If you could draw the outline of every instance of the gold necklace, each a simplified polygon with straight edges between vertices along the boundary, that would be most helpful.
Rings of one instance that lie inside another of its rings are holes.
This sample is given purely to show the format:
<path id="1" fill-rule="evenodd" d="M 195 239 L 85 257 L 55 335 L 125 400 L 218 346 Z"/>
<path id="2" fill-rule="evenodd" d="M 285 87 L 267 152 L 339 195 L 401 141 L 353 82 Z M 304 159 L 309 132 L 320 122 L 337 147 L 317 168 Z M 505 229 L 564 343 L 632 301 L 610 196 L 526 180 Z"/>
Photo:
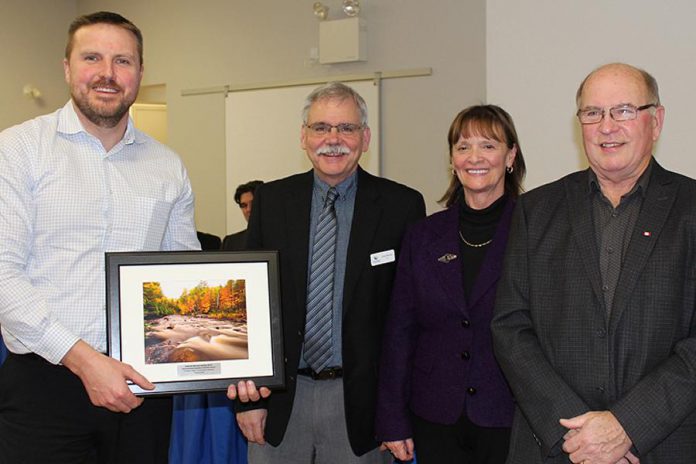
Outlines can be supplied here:
<path id="1" fill-rule="evenodd" d="M 472 243 L 466 240 L 463 236 L 460 230 L 459 232 L 459 236 L 463 243 L 470 247 L 477 248 L 483 247 L 491 243 L 493 239 L 492 238 L 484 242 L 478 244 Z"/>

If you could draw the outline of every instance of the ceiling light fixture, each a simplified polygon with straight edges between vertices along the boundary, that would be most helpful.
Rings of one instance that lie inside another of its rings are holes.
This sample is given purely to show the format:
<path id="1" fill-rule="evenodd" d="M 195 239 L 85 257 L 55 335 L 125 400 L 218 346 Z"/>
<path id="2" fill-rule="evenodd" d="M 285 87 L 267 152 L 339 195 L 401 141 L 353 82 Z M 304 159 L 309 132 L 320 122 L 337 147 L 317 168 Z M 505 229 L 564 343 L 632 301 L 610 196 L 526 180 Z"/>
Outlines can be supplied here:
<path id="1" fill-rule="evenodd" d="M 315 16 L 316 17 L 321 21 L 325 20 L 327 18 L 328 12 L 328 7 L 320 2 L 315 2 L 313 5 L 313 12 Z"/>
<path id="2" fill-rule="evenodd" d="M 344 0 L 342 5 L 343 11 L 347 16 L 352 17 L 358 16 L 360 9 L 360 4 L 358 0 Z"/>

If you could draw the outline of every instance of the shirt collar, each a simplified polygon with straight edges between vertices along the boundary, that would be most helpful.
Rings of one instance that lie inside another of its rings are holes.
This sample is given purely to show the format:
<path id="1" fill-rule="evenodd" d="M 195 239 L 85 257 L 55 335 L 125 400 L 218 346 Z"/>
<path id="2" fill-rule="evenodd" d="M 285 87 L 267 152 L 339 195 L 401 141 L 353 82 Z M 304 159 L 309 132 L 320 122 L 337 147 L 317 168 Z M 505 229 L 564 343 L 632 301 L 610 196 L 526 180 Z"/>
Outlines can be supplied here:
<path id="1" fill-rule="evenodd" d="M 57 132 L 65 134 L 76 134 L 81 133 L 89 134 L 84 128 L 75 110 L 74 105 L 72 100 L 69 100 L 59 112 L 58 119 Z M 126 145 L 134 143 L 143 143 L 145 137 L 140 132 L 135 130 L 132 119 L 129 115 L 128 120 L 127 128 L 121 142 Z"/>
<path id="2" fill-rule="evenodd" d="M 654 162 L 654 158 L 651 157 L 648 166 L 638 179 L 636 183 L 630 191 L 622 196 L 622 198 L 628 197 L 637 191 L 640 192 L 641 197 L 645 198 L 646 193 L 650 178 Z M 601 192 L 601 190 L 596 173 L 590 168 L 588 168 L 588 187 L 590 193 L 597 192 Z"/>
<path id="3" fill-rule="evenodd" d="M 335 186 L 338 193 L 338 201 L 345 199 L 353 192 L 355 191 L 357 184 L 357 169 L 354 173 L 340 183 Z M 325 198 L 330 186 L 318 177 L 315 171 L 313 174 L 314 178 L 314 189 L 320 193 L 322 198 Z"/>

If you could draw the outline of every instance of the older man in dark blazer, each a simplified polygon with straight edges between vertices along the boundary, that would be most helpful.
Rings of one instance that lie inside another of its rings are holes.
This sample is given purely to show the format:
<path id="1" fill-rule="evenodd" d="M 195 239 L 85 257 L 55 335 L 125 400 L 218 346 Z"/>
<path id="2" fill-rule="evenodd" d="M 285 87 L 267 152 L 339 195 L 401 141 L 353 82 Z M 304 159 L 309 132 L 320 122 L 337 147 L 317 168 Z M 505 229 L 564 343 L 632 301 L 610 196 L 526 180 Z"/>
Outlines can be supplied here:
<path id="1" fill-rule="evenodd" d="M 339 83 L 330 83 L 311 92 L 304 109 L 301 143 L 313 165 L 314 170 L 262 185 L 257 189 L 248 230 L 247 249 L 278 249 L 280 254 L 281 296 L 284 342 L 286 390 L 273 392 L 268 399 L 241 406 L 237 416 L 240 427 L 250 442 L 249 459 L 251 463 L 387 463 L 388 453 L 378 451 L 373 426 L 376 403 L 378 362 L 384 325 L 400 243 L 407 225 L 423 217 L 425 212 L 423 197 L 411 188 L 368 174 L 357 165 L 360 157 L 369 146 L 370 134 L 365 103 L 351 88 Z M 330 197 L 337 226 L 332 263 L 322 276 L 332 276 L 333 283 L 329 297 L 332 323 L 327 363 L 318 368 L 309 353 L 310 306 L 315 255 L 320 253 L 313 245 L 325 232 L 321 225 Z"/>
<path id="2" fill-rule="evenodd" d="M 558 463 L 601 463 L 691 464 L 696 462 L 696 181 L 663 169 L 652 157 L 653 146 L 661 131 L 664 117 L 655 80 L 646 72 L 624 64 L 608 64 L 592 72 L 581 84 L 577 96 L 584 146 L 591 167 L 521 196 L 515 212 L 492 326 L 497 356 L 518 402 L 508 462 L 512 464 Z"/>

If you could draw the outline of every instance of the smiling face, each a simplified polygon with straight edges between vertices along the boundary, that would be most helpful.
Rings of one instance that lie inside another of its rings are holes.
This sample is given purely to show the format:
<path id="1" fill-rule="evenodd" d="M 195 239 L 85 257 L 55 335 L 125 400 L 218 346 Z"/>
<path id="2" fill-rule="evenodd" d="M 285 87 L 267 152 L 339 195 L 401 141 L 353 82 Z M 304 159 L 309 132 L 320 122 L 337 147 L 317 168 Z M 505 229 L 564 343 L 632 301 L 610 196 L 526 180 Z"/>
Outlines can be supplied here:
<path id="1" fill-rule="evenodd" d="M 601 182 L 606 181 L 619 185 L 628 182 L 635 182 L 647 167 L 651 158 L 654 145 L 660 134 L 664 118 L 664 108 L 660 106 L 653 110 L 649 109 L 638 112 L 636 119 L 618 122 L 613 120 L 609 114 L 609 108 L 621 105 L 629 104 L 637 107 L 656 102 L 651 101 L 644 80 L 636 70 L 627 66 L 610 65 L 594 72 L 585 82 L 579 101 L 579 109 L 595 108 L 603 109 L 605 114 L 599 123 L 582 125 L 583 144 L 589 164 Z"/>
<path id="2" fill-rule="evenodd" d="M 126 125 L 128 110 L 137 97 L 143 71 L 139 56 L 136 37 L 124 28 L 110 24 L 100 23 L 82 27 L 75 32 L 70 56 L 64 60 L 64 71 L 78 115 L 84 124 L 92 124 L 101 128 L 113 128 L 120 124 Z"/>
<path id="3" fill-rule="evenodd" d="M 505 176 L 506 168 L 513 165 L 516 153 L 516 147 L 508 148 L 507 144 L 486 136 L 473 134 L 466 136 L 462 134 L 452 148 L 451 159 L 452 165 L 456 175 L 463 187 L 466 204 L 473 209 L 482 209 L 489 206 L 504 194 L 505 188 Z"/>
<path id="4" fill-rule="evenodd" d="M 369 127 L 365 127 L 350 135 L 340 134 L 335 128 L 323 135 L 316 135 L 307 127 L 303 125 L 301 132 L 301 144 L 320 179 L 331 186 L 335 186 L 347 178 L 357 170 L 358 163 L 363 152 L 367 151 L 371 135 Z M 348 124 L 361 125 L 360 109 L 352 98 L 326 98 L 315 101 L 309 109 L 306 124 L 323 123 L 334 126 L 341 124 Z"/>

